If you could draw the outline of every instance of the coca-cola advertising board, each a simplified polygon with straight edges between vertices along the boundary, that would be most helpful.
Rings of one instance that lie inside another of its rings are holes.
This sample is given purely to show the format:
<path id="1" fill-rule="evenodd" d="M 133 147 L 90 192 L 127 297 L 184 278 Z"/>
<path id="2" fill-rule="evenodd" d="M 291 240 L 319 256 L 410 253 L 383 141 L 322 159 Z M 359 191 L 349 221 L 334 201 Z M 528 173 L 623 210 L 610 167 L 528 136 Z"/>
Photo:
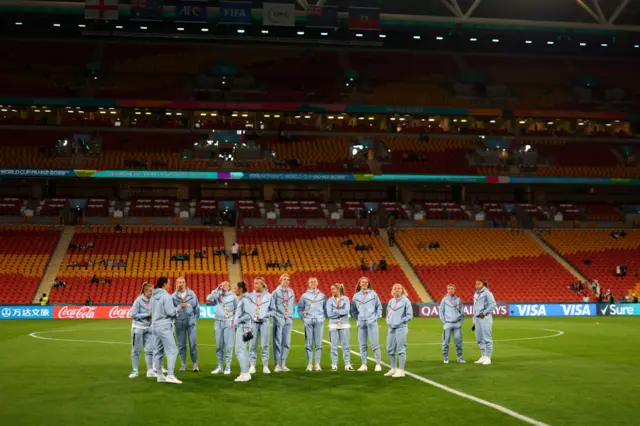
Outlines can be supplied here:
<path id="1" fill-rule="evenodd" d="M 426 317 L 424 318 L 438 317 L 439 315 L 440 306 L 437 304 L 430 304 L 426 305 L 418 305 L 418 313 L 419 317 Z M 492 316 L 509 316 L 509 304 L 498 304 L 492 312 Z M 473 316 L 473 304 L 464 304 L 464 312 L 465 316 Z"/>
<path id="2" fill-rule="evenodd" d="M 54 306 L 53 319 L 131 319 L 131 306 L 119 306 Z"/>

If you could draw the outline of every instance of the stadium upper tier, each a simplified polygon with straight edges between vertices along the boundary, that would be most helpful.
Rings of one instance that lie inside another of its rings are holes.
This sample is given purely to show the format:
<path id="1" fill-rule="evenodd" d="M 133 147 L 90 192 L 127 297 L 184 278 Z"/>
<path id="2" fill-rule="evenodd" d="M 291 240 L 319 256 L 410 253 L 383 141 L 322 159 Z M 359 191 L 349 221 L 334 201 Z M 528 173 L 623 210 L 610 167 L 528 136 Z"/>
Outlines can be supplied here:
<path id="1" fill-rule="evenodd" d="M 31 303 L 61 233 L 59 229 L 41 226 L 8 226 L 2 225 L 0 229 L 0 304 L 27 304 Z"/>
<path id="2" fill-rule="evenodd" d="M 458 286 L 458 293 L 465 302 L 472 302 L 475 280 L 482 279 L 487 280 L 492 291 L 497 294 L 500 301 L 508 302 L 525 301 L 548 302 L 579 301 L 580 297 L 568 287 L 574 277 L 554 259 L 527 233 L 514 233 L 505 229 L 406 229 L 397 233 L 396 237 L 399 245 L 413 266 L 432 297 L 438 301 L 446 292 L 446 287 L 450 282 Z M 439 243 L 439 248 L 428 248 L 434 243 Z"/>
<path id="3" fill-rule="evenodd" d="M 603 292 L 610 289 L 617 299 L 626 295 L 629 290 L 633 291 L 640 280 L 637 273 L 640 269 L 640 231 L 629 230 L 612 232 L 611 230 L 555 230 L 550 233 L 543 234 L 543 238 L 579 270 L 591 280 L 597 279 Z M 616 270 L 617 266 L 628 266 L 628 273 L 624 276 L 616 276 Z"/>
<path id="4" fill-rule="evenodd" d="M 352 297 L 359 277 L 367 276 L 382 300 L 386 300 L 394 283 L 401 283 L 407 290 L 412 301 L 421 301 L 381 237 L 372 236 L 358 229 L 257 228 L 238 232 L 238 240 L 242 250 L 247 254 L 242 257 L 242 268 L 245 278 L 252 281 L 255 276 L 264 276 L 271 289 L 278 285 L 279 276 L 286 271 L 292 278 L 292 287 L 298 296 L 306 291 L 308 278 L 312 276 L 318 278 L 321 290 L 326 294 L 330 294 L 330 286 L 334 283 L 344 283 L 347 296 Z M 382 271 L 379 264 L 383 258 L 387 263 L 387 271 Z M 365 246 L 365 251 L 356 250 L 356 246 Z M 375 270 L 371 270 L 370 262 L 375 263 Z"/>
<path id="5" fill-rule="evenodd" d="M 98 226 L 90 228 L 78 227 L 58 274 L 58 278 L 66 282 L 66 287 L 51 290 L 50 299 L 52 303 L 84 303 L 88 296 L 95 303 L 111 303 L 128 304 L 133 302 L 140 292 L 141 284 L 146 281 L 153 283 L 161 276 L 167 276 L 173 281 L 180 276 L 184 276 L 187 282 L 201 301 L 221 282 L 227 279 L 227 268 L 226 257 L 215 252 L 224 248 L 223 233 L 208 228 L 123 226 L 121 231 L 109 226 Z"/>
<path id="6" fill-rule="evenodd" d="M 0 48 L 3 60 L 0 70 L 0 89 L 5 96 L 117 98 L 186 100 L 198 97 L 245 101 L 345 103 L 389 105 L 462 107 L 474 105 L 474 99 L 482 99 L 499 107 L 532 108 L 589 108 L 585 103 L 633 101 L 638 85 L 632 62 L 615 59 L 578 59 L 507 56 L 466 53 L 439 53 L 261 45 L 193 45 L 181 43 L 100 42 L 78 41 L 44 41 L 10 40 Z M 622 89 L 620 93 L 604 95 L 610 89 Z"/>

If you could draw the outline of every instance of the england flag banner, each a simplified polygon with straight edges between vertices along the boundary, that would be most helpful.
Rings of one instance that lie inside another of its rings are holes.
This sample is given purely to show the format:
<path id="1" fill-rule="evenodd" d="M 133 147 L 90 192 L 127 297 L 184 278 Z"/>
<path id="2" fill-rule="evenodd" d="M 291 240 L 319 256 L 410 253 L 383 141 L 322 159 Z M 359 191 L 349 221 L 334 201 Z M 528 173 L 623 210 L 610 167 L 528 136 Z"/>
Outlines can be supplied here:
<path id="1" fill-rule="evenodd" d="M 262 14 L 263 12 L 263 26 L 280 26 L 293 27 L 295 24 L 295 8 L 294 4 L 278 3 L 263 3 Z"/>
<path id="2" fill-rule="evenodd" d="M 92 20 L 119 20 L 119 5 L 118 0 L 86 0 L 85 5 L 85 19 Z"/>

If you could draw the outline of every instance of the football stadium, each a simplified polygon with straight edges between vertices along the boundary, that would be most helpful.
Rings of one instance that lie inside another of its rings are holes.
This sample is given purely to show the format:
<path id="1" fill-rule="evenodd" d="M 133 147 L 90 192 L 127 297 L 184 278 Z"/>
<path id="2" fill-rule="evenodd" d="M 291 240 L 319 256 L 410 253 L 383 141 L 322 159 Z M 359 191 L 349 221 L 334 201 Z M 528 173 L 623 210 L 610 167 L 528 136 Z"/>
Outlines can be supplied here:
<path id="1" fill-rule="evenodd" d="M 0 418 L 4 425 L 358 425 L 637 425 L 640 388 L 640 84 L 640 3 L 636 0 L 270 0 L 0 0 L 0 345 Z"/>

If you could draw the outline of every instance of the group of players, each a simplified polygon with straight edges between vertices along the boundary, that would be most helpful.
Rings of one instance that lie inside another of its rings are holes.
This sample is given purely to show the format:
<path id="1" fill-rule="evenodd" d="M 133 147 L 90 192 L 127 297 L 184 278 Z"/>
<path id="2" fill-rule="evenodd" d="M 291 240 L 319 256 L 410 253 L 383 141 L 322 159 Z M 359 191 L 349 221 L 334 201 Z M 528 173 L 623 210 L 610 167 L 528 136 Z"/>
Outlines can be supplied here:
<path id="1" fill-rule="evenodd" d="M 265 279 L 258 277 L 253 281 L 254 291 L 249 293 L 246 284 L 243 280 L 233 288 L 225 281 L 207 296 L 207 303 L 216 306 L 214 327 L 218 365 L 210 374 L 230 374 L 233 348 L 240 366 L 240 374 L 234 381 L 247 382 L 255 372 L 259 343 L 264 374 L 270 374 L 269 363 L 270 333 L 272 335 L 275 372 L 289 372 L 286 362 L 290 350 L 295 300 L 294 290 L 290 288 L 290 276 L 285 273 L 279 277 L 279 286 L 270 294 Z M 140 352 L 144 349 L 148 377 L 157 378 L 158 382 L 181 384 L 173 372 L 179 353 L 181 360 L 181 371 L 186 371 L 188 341 L 194 373 L 199 371 L 196 329 L 200 312 L 198 300 L 194 292 L 187 288 L 185 279 L 181 277 L 176 280 L 176 291 L 170 295 L 171 286 L 167 277 L 161 277 L 154 286 L 144 282 L 141 294 L 134 303 L 132 309 L 132 371 L 129 378 L 137 378 Z M 372 346 L 376 372 L 382 371 L 378 322 L 383 312 L 382 303 L 366 277 L 359 278 L 352 302 L 345 294 L 343 284 L 332 284 L 329 299 L 318 288 L 318 280 L 312 276 L 308 281 L 308 289 L 298 300 L 298 313 L 304 324 L 307 371 L 321 371 L 322 346 L 325 320 L 329 319 L 332 372 L 338 369 L 338 346 L 342 347 L 345 370 L 354 371 L 350 356 L 350 316 L 356 320 L 362 364 L 357 371 L 367 371 L 368 343 Z M 405 377 L 407 324 L 413 317 L 413 309 L 403 285 L 395 283 L 387 306 L 386 319 L 388 329 L 386 350 L 392 367 L 384 376 Z M 484 281 L 477 281 L 474 299 L 474 329 L 482 355 L 477 364 L 491 365 L 492 343 L 492 312 L 496 302 Z M 462 354 L 462 326 L 464 319 L 463 303 L 455 294 L 455 286 L 450 284 L 440 306 L 440 318 L 444 326 L 442 349 L 445 363 L 449 363 L 448 356 L 449 344 L 452 334 L 456 347 L 458 363 L 465 363 Z M 162 368 L 162 360 L 166 355 L 167 369 Z"/>

